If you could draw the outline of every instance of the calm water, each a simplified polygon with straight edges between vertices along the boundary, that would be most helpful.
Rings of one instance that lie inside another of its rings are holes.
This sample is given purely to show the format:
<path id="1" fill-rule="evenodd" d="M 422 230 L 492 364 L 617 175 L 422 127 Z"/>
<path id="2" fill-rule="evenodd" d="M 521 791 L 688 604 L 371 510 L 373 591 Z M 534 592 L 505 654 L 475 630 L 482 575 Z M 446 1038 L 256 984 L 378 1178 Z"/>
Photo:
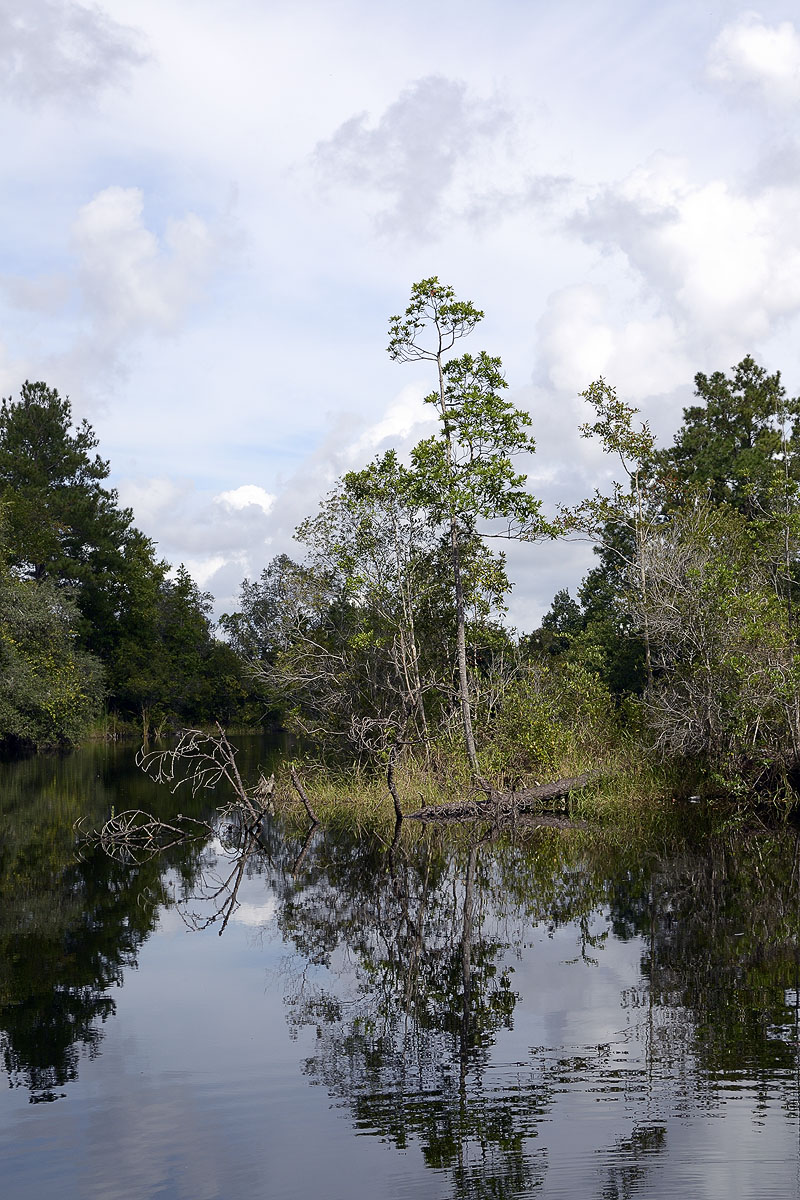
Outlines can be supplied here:
<path id="1" fill-rule="evenodd" d="M 0 1044 L 6 1087 L 0 1090 L 0 1151 L 4 1197 L 232 1200 L 241 1198 L 363 1200 L 409 1197 L 792 1197 L 800 1195 L 800 1069 L 798 1020 L 800 869 L 795 834 L 722 834 L 624 849 L 572 831 L 541 830 L 480 842 L 466 833 L 417 833 L 398 845 L 319 832 L 306 844 L 269 825 L 261 848 L 240 861 L 225 828 L 210 844 L 179 847 L 140 865 L 119 864 L 97 850 L 76 854 L 75 820 L 85 814 L 98 823 L 114 807 L 201 814 L 209 802 L 156 788 L 135 769 L 129 750 L 97 748 L 73 756 L 0 767 Z M 251 777 L 268 750 L 253 741 L 241 753 Z"/>

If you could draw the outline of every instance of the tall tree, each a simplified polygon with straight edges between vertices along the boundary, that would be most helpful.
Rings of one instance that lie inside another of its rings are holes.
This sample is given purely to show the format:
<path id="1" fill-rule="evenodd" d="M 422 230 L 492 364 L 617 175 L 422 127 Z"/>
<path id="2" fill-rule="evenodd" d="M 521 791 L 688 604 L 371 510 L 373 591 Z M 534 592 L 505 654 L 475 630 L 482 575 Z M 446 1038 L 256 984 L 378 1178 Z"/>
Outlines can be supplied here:
<path id="1" fill-rule="evenodd" d="M 561 515 L 566 529 L 579 531 L 595 541 L 607 573 L 616 578 L 622 590 L 632 586 L 641 600 L 636 609 L 641 613 L 647 687 L 652 689 L 653 677 L 649 630 L 649 607 L 646 603 L 647 587 L 645 547 L 663 517 L 663 489 L 661 481 L 652 468 L 656 442 L 647 423 L 634 424 L 638 410 L 618 397 L 616 390 L 601 377 L 580 395 L 594 408 L 596 419 L 580 426 L 582 437 L 598 437 L 605 452 L 618 458 L 626 483 L 614 482 L 611 495 L 607 496 L 596 490 L 593 496 L 571 509 L 563 509 Z"/>
<path id="2" fill-rule="evenodd" d="M 472 332 L 484 315 L 469 301 L 459 301 L 451 287 L 441 284 L 436 276 L 414 283 L 404 315 L 391 318 L 388 352 L 395 362 L 428 361 L 436 366 L 438 388 L 425 399 L 436 410 L 440 432 L 416 446 L 412 455 L 420 499 L 435 521 L 447 529 L 456 621 L 456 651 L 462 724 L 467 755 L 473 775 L 479 776 L 468 676 L 463 554 L 465 545 L 477 535 L 477 520 L 504 521 L 503 536 L 531 538 L 552 532 L 540 515 L 540 504 L 525 489 L 526 477 L 515 471 L 511 460 L 514 455 L 533 452 L 535 445 L 529 434 L 530 417 L 501 396 L 507 385 L 502 375 L 500 359 L 484 354 L 447 358 L 459 339 Z"/>
<path id="3" fill-rule="evenodd" d="M 120 603 L 120 578 L 124 573 L 124 548 L 132 522 L 131 510 L 119 507 L 116 491 L 103 486 L 109 474 L 109 464 L 94 452 L 98 443 L 91 426 L 84 420 L 74 429 L 70 401 L 42 382 L 24 383 L 18 402 L 6 397 L 0 406 L 0 498 L 6 509 L 6 532 L 9 563 L 37 582 L 47 579 L 57 586 L 72 588 L 82 620 L 81 633 L 84 644 L 106 660 L 114 640 Z"/>

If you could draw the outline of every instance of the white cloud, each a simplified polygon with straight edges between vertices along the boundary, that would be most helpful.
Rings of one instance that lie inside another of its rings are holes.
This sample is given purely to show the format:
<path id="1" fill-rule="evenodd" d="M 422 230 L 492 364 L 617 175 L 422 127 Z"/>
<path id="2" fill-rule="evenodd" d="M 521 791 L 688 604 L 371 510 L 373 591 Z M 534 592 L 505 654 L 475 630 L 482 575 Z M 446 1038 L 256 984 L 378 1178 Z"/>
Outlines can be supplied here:
<path id="1" fill-rule="evenodd" d="M 143 39 L 136 30 L 118 23 L 96 5 L 87 6 L 68 0 L 0 0 L 0 90 L 13 100 L 29 103 L 49 99 L 82 99 L 107 86 L 118 85 L 130 69 L 145 60 Z"/>
<path id="2" fill-rule="evenodd" d="M 670 316 L 627 319 L 616 310 L 607 291 L 587 284 L 562 289 L 552 295 L 539 325 L 540 347 L 544 357 L 550 382 L 559 391 L 575 396 L 601 375 L 632 400 L 671 391 L 691 377 L 691 366 L 685 354 L 682 335 Z"/>
<path id="3" fill-rule="evenodd" d="M 369 427 L 342 451 L 342 456 L 357 467 L 388 445 L 396 446 L 398 441 L 406 441 L 415 430 L 434 421 L 435 415 L 429 405 L 424 404 L 424 397 L 427 393 L 421 384 L 411 384 L 403 389 L 397 399 L 390 405 L 381 419 Z"/>
<path id="4" fill-rule="evenodd" d="M 214 497 L 215 501 L 236 510 L 240 510 L 252 505 L 258 507 L 266 514 L 270 513 L 275 501 L 275 496 L 269 493 L 264 489 L 256 485 L 249 484 L 221 493 Z"/>
<path id="5" fill-rule="evenodd" d="M 692 353 L 699 345 L 746 349 L 772 332 L 776 323 L 800 313 L 800 229 L 796 217 L 800 202 L 800 180 L 794 186 L 764 187 L 743 191 L 727 180 L 693 182 L 685 162 L 656 156 L 650 163 L 592 198 L 575 224 L 587 240 L 623 252 L 649 297 L 674 319 L 687 352 Z"/>
<path id="6" fill-rule="evenodd" d="M 710 80 L 738 88 L 757 91 L 768 103 L 782 106 L 796 104 L 800 99 L 800 35 L 792 22 L 784 21 L 775 25 L 766 24 L 758 13 L 748 12 L 724 28 L 712 45 L 708 59 L 707 70 Z"/>
<path id="7" fill-rule="evenodd" d="M 211 579 L 223 568 L 227 565 L 228 559 L 221 555 L 212 555 L 206 558 L 187 558 L 183 559 L 183 565 L 201 589 L 205 588 Z"/>
<path id="8" fill-rule="evenodd" d="M 142 480 L 123 480 L 118 487 L 121 504 L 134 510 L 136 523 L 147 529 L 152 529 L 173 509 L 179 505 L 191 489 L 187 481 L 180 481 L 164 477 L 155 477 Z"/>
<path id="9" fill-rule="evenodd" d="M 139 331 L 173 332 L 189 307 L 198 300 L 212 267 L 215 250 L 214 240 L 206 223 L 193 213 L 168 221 L 162 241 L 148 228 L 143 221 L 144 197 L 141 189 L 112 186 L 104 189 L 79 211 L 73 230 L 74 241 L 79 260 L 79 278 L 85 303 L 99 329 L 112 338 Z"/>
<path id="10" fill-rule="evenodd" d="M 192 480 L 185 477 L 120 479 L 118 489 L 121 503 L 132 508 L 136 525 L 158 542 L 157 552 L 174 564 L 182 561 L 199 586 L 213 590 L 221 610 L 230 607 L 243 578 L 259 573 L 269 557 L 274 527 L 269 494 L 252 484 L 232 490 L 227 494 L 235 496 L 252 491 L 260 500 L 239 505 L 220 502 L 220 494 L 214 495 L 197 487 Z"/>

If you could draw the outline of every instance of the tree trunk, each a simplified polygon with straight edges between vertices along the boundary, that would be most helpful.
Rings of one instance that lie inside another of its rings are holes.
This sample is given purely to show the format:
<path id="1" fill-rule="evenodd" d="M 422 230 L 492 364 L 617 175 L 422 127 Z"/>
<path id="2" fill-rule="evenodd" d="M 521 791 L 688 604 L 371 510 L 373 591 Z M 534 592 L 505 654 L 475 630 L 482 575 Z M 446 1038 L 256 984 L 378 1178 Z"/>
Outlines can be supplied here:
<path id="1" fill-rule="evenodd" d="M 450 524 L 450 540 L 457 625 L 457 653 L 459 680 L 459 692 L 466 752 L 473 777 L 477 779 L 480 776 L 473 731 L 467 669 L 464 601 L 460 559 L 459 532 L 457 518 L 451 501 Z M 452 466 L 452 443 L 448 424 L 443 371 L 440 353 L 437 359 L 440 403 L 444 426 L 448 466 Z"/>
<path id="2" fill-rule="evenodd" d="M 479 770 L 473 731 L 467 669 L 464 600 L 461 573 L 457 521 L 453 516 L 451 520 L 451 544 L 457 624 L 457 649 L 460 699 L 466 751 L 473 776 L 477 778 Z"/>

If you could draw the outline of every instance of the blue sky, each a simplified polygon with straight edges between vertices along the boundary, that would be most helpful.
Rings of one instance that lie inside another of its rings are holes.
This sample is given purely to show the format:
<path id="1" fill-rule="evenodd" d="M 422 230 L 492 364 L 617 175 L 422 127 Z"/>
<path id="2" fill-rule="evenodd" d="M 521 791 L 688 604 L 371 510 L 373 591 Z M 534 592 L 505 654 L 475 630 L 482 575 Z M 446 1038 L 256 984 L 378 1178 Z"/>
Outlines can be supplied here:
<path id="1" fill-rule="evenodd" d="M 46 379 L 95 425 L 122 499 L 167 558 L 186 563 L 222 609 L 231 609 L 240 581 L 292 546 L 292 529 L 342 473 L 392 444 L 406 450 L 429 430 L 421 399 L 433 383 L 423 364 L 399 367 L 385 353 L 388 316 L 404 307 L 412 281 L 435 273 L 487 312 L 469 347 L 502 356 L 514 401 L 531 411 L 538 450 L 528 472 L 548 508 L 605 485 L 614 466 L 576 432 L 586 415 L 578 393 L 601 373 L 668 439 L 677 427 L 697 370 L 728 369 L 748 351 L 800 391 L 800 20 L 791 4 L 643 3 L 622 0 L 368 4 L 362 1 L 114 0 L 91 6 L 68 0 L 0 0 L 0 110 L 4 159 L 3 256 L 0 265 L 0 391 L 13 396 L 25 378 Z M 592 556 L 589 546 L 512 547 L 513 622 L 532 628 L 559 586 L 576 585 Z"/>

